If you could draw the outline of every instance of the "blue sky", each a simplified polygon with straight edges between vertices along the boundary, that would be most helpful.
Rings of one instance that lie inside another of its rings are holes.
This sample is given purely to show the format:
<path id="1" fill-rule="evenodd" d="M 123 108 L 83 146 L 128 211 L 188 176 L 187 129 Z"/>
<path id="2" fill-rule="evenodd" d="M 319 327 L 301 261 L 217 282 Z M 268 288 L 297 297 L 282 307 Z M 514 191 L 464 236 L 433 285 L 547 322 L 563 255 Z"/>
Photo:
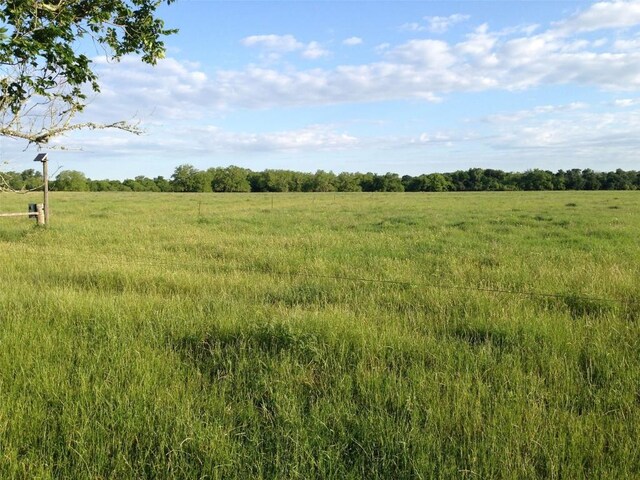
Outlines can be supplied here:
<path id="1" fill-rule="evenodd" d="M 92 178 L 124 178 L 140 175 L 169 177 L 178 164 L 189 163 L 201 168 L 234 164 L 258 170 L 273 168 L 415 174 L 479 167 L 518 171 L 534 168 L 640 169 L 640 1 L 372 1 L 240 1 L 180 0 L 160 10 L 168 26 L 179 28 L 181 32 L 167 39 L 167 58 L 154 67 L 145 66 L 132 56 L 112 65 L 94 52 L 103 90 L 86 109 L 85 119 L 107 122 L 124 119 L 140 122 L 146 133 L 138 137 L 114 131 L 85 132 L 56 139 L 49 154 L 54 167 L 81 170 Z M 34 152 L 15 140 L 1 139 L 0 158 L 12 169 L 30 168 Z"/>

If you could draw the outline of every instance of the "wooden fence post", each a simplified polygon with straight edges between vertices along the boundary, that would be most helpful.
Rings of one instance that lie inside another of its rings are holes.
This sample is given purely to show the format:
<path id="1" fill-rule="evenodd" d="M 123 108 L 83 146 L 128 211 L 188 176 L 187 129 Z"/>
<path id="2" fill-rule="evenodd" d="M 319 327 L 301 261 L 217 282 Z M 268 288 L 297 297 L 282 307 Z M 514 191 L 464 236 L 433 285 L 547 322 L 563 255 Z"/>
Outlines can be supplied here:
<path id="1" fill-rule="evenodd" d="M 43 221 L 42 225 L 49 225 L 49 193 L 48 170 L 48 160 L 46 156 L 42 162 L 43 166 L 44 193 Z"/>
<path id="2" fill-rule="evenodd" d="M 37 210 L 37 225 L 42 226 L 46 225 L 44 204 L 37 204 L 36 208 Z"/>
<path id="3" fill-rule="evenodd" d="M 43 169 L 44 191 L 44 208 L 43 206 L 44 214 L 44 221 L 43 225 L 49 225 L 49 196 L 48 173 L 48 157 L 46 153 L 39 153 L 34 160 L 34 161 L 42 163 Z"/>

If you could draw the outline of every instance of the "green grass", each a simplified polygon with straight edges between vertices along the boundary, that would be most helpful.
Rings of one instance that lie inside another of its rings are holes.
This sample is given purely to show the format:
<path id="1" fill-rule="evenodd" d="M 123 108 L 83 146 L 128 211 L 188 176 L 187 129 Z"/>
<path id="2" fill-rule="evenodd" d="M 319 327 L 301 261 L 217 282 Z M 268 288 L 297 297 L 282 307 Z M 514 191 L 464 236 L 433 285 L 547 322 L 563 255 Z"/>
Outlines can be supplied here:
<path id="1" fill-rule="evenodd" d="M 39 230 L 27 219 L 0 219 L 0 478 L 408 478 L 640 478 L 640 196 L 638 192 L 471 193 L 467 194 L 52 194 L 52 227 Z M 22 211 L 39 197 L 2 194 L 0 212 Z"/>

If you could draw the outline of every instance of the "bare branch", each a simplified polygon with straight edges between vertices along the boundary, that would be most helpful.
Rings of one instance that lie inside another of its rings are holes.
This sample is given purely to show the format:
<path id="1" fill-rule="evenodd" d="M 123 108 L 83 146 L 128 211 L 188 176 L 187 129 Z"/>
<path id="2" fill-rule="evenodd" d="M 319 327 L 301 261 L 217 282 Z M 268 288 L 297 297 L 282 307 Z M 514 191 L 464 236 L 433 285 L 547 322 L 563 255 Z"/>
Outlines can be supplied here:
<path id="1" fill-rule="evenodd" d="M 31 144 L 37 144 L 39 145 L 47 143 L 52 138 L 73 131 L 85 129 L 93 130 L 100 129 L 115 129 L 138 135 L 144 134 L 144 130 L 141 129 L 138 124 L 134 124 L 124 121 L 119 121 L 108 124 L 89 122 L 78 123 L 36 132 L 36 133 L 22 131 L 6 127 L 0 126 L 0 135 L 20 139 L 26 140 Z"/>

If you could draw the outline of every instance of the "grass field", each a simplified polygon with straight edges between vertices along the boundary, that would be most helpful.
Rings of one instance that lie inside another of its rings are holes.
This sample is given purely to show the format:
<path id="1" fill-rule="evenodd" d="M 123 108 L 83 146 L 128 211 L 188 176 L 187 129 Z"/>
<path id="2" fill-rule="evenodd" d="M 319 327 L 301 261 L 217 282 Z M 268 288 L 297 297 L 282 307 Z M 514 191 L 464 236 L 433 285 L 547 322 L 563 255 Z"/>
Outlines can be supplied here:
<path id="1" fill-rule="evenodd" d="M 0 219 L 0 478 L 390 478 L 511 478 L 640 478 L 640 192 L 458 193 L 454 194 L 52 194 L 52 227 L 44 231 L 25 219 Z M 0 212 L 21 211 L 40 197 L 2 194 Z"/>

